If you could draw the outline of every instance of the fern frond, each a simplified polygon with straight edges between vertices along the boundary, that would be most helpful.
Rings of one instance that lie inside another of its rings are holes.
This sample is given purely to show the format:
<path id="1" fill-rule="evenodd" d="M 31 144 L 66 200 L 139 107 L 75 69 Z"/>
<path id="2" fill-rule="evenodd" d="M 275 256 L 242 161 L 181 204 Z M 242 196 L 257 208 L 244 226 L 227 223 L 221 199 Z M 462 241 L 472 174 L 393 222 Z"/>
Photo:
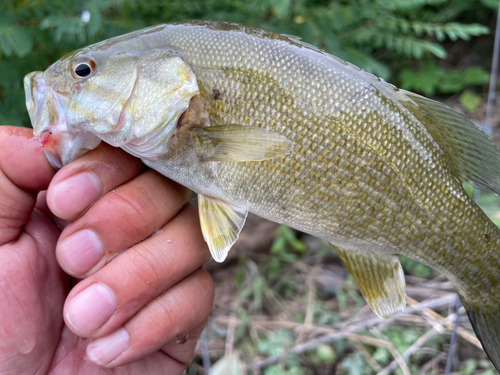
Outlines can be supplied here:
<path id="1" fill-rule="evenodd" d="M 475 36 L 487 34 L 489 33 L 489 28 L 483 25 L 477 24 L 445 23 L 446 24 L 436 23 L 428 23 L 424 22 L 410 21 L 404 18 L 388 17 L 385 23 L 385 27 L 390 28 L 397 27 L 402 32 L 406 34 L 413 33 L 418 37 L 424 36 L 435 37 L 440 41 L 443 41 L 447 36 L 453 41 L 460 39 L 469 40 L 471 36 Z"/>
<path id="2" fill-rule="evenodd" d="M 378 0 L 377 2 L 384 8 L 396 11 L 398 10 L 403 11 L 407 11 L 421 8 L 427 5 L 434 6 L 442 5 L 448 1 L 446 0 Z"/>
<path id="3" fill-rule="evenodd" d="M 418 39 L 412 36 L 405 36 L 389 34 L 376 36 L 376 43 L 381 44 L 385 47 L 398 53 L 405 55 L 409 57 L 413 57 L 417 59 L 421 59 L 425 53 L 429 53 L 437 57 L 442 59 L 447 56 L 446 50 L 440 45 L 427 40 Z"/>
<path id="4" fill-rule="evenodd" d="M 13 53 L 19 57 L 23 57 L 24 56 L 31 52 L 33 44 L 32 39 L 30 35 L 24 27 L 12 24 L 0 24 L 0 54 L 7 56 L 11 56 Z"/>

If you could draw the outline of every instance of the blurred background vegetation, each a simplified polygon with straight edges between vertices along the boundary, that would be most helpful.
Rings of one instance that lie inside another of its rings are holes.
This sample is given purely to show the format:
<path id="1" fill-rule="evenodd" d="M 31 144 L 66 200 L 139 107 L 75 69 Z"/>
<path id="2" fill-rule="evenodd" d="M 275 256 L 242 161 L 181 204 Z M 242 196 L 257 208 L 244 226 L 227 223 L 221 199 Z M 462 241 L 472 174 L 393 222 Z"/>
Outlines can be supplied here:
<path id="1" fill-rule="evenodd" d="M 177 0 L 1 0 L 0 5 L 0 122 L 5 123 L 29 125 L 23 98 L 22 77 L 32 70 L 43 70 L 62 55 L 85 45 L 155 24 L 180 21 L 198 18 L 224 20 L 244 23 L 287 34 L 298 35 L 304 40 L 402 87 L 428 96 L 460 94 L 462 106 L 472 112 L 481 104 L 481 97 L 476 94 L 483 91 L 487 82 L 493 38 L 475 38 L 487 34 L 495 21 L 495 14 L 498 4 L 496 0 L 270 0 L 209 0 L 205 1 Z M 88 23 L 81 19 L 82 7 L 91 14 Z"/>
<path id="2" fill-rule="evenodd" d="M 478 122 L 482 122 L 493 47 L 493 35 L 498 7 L 496 0 L 208 0 L 0 0 L 0 123 L 29 126 L 22 83 L 23 75 L 35 70 L 43 70 L 67 52 L 104 39 L 156 24 L 201 18 L 239 22 L 297 36 L 401 87 L 445 102 Z M 455 316 L 453 289 L 448 281 L 425 266 L 406 258 L 402 262 L 407 278 L 411 305 L 435 300 L 430 308 L 409 312 L 388 321 L 373 321 L 373 315 L 360 296 L 355 284 L 327 244 L 314 238 L 250 216 L 249 221 L 229 260 L 223 265 L 208 264 L 217 286 L 214 308 L 207 330 L 207 339 L 213 375 L 236 374 L 252 369 L 253 373 L 293 375 L 306 374 L 443 374 L 453 320 L 457 319 L 461 329 L 453 367 L 454 374 L 495 374 L 473 334 L 462 308 Z M 288 357 L 279 353 L 336 332 L 344 333 L 335 341 L 311 345 L 310 349 Z M 480 202 L 496 223 L 500 223 L 498 198 L 483 195 Z M 194 360 L 187 373 L 204 374 L 199 347 Z M 276 363 L 264 365 L 264 360 L 277 355 Z M 500 113 L 494 114 L 494 126 L 498 125 Z"/>

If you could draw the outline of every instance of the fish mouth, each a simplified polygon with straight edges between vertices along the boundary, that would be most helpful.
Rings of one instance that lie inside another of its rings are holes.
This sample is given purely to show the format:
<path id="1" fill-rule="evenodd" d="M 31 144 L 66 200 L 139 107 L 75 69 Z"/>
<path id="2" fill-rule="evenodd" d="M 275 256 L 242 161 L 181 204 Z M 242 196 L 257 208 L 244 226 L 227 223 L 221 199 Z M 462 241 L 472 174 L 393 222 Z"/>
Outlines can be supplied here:
<path id="1" fill-rule="evenodd" d="M 58 170 L 63 166 L 73 161 L 98 145 L 101 141 L 92 134 L 84 132 L 75 132 L 69 129 L 66 119 L 66 113 L 69 101 L 68 94 L 63 94 L 56 91 L 46 82 L 43 76 L 43 72 L 32 72 L 25 76 L 24 81 L 27 108 L 34 132 L 34 136 L 40 141 L 43 150 L 49 162 L 54 169 Z"/>

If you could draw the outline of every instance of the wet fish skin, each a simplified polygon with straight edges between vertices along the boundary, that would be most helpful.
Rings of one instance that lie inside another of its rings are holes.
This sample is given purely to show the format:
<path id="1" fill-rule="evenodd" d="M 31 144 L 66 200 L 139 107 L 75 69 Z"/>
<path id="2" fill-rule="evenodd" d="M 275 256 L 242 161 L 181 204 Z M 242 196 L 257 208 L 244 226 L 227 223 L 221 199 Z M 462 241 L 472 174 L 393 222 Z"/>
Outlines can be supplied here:
<path id="1" fill-rule="evenodd" d="M 404 254 L 431 266 L 446 274 L 456 284 L 471 272 L 464 258 L 483 270 L 499 266 L 498 260 L 494 261 L 499 239 L 498 229 L 468 197 L 454 175 L 448 158 L 420 123 L 398 101 L 405 100 L 404 93 L 356 68 L 290 40 L 284 40 L 276 46 L 276 37 L 256 40 L 251 33 L 238 32 L 231 41 L 217 45 L 212 40 L 225 40 L 216 34 L 228 32 L 182 25 L 178 30 L 165 28 L 163 37 L 186 58 L 196 75 L 200 89 L 200 97 L 210 115 L 212 125 L 233 123 L 258 126 L 283 135 L 296 144 L 290 156 L 257 163 L 196 162 L 195 147 L 185 147 L 191 140 L 175 142 L 161 161 L 146 161 L 150 166 L 200 193 L 219 198 L 244 207 L 261 216 L 318 236 L 346 249 L 372 251 L 383 254 Z M 489 297 L 480 298 L 482 287 L 499 285 L 493 271 L 488 279 L 468 280 L 462 291 L 472 300 L 485 303 Z M 464 240 L 475 247 L 479 254 L 468 254 L 463 245 Z M 213 89 L 220 89 L 221 95 L 216 101 L 213 96 Z M 462 259 L 452 259 L 446 254 L 454 254 Z M 484 233 L 490 233 L 491 241 L 485 239 Z M 255 56 L 262 56 L 256 63 Z M 237 55 L 238 62 L 231 61 Z"/>
<path id="2" fill-rule="evenodd" d="M 355 280 L 367 289 L 363 294 L 378 313 L 386 301 L 397 301 L 387 316 L 394 314 L 405 302 L 404 287 L 399 262 L 394 263 L 394 255 L 402 254 L 435 268 L 447 276 L 457 289 L 480 339 L 497 369 L 500 363 L 500 231 L 465 193 L 459 181 L 468 181 L 488 191 L 500 193 L 500 153 L 471 123 L 447 107 L 397 88 L 359 69 L 294 38 L 246 26 L 221 22 L 195 21 L 187 23 L 158 26 L 90 46 L 63 59 L 42 75 L 56 98 L 74 95 L 69 72 L 74 57 L 91 54 L 98 63 L 121 55 L 131 73 L 142 55 L 152 50 L 168 51 L 165 56 L 179 56 L 187 65 L 178 64 L 196 77 L 197 88 L 182 97 L 182 110 L 188 109 L 185 99 L 200 100 L 212 127 L 235 124 L 249 128 L 249 132 L 266 143 L 269 139 L 258 128 L 291 141 L 291 149 L 271 158 L 240 161 L 209 158 L 218 142 L 210 146 L 196 134 L 196 121 L 184 125 L 165 137 L 166 148 L 156 156 L 139 155 L 147 165 L 206 197 L 215 199 L 202 207 L 232 207 L 242 211 L 226 223 L 235 233 L 242 227 L 247 210 L 261 216 L 322 238 L 333 244 L 354 275 L 358 271 L 375 281 L 372 286 L 360 277 Z M 101 121 L 91 112 L 86 123 L 69 123 L 67 132 L 73 134 L 80 130 L 134 153 L 137 147 L 120 142 L 119 127 L 106 129 L 93 126 Z M 130 74 L 108 75 L 105 88 L 130 87 Z M 225 127 L 223 133 L 232 141 L 242 129 Z M 91 93 L 94 99 L 110 100 L 95 88 Z M 27 92 L 33 93 L 33 78 L 29 77 Z M 173 124 L 180 114 L 179 108 L 170 120 Z M 35 95 L 26 94 L 32 108 Z M 65 118 L 74 118 L 69 105 Z M 49 126 L 34 122 L 35 129 Z M 245 149 L 245 143 L 238 139 L 235 143 Z M 154 95 L 165 95 L 159 88 Z M 86 83 L 82 90 L 92 90 Z M 181 86 L 190 80 L 180 79 Z M 124 113 L 119 105 L 116 113 Z"/>

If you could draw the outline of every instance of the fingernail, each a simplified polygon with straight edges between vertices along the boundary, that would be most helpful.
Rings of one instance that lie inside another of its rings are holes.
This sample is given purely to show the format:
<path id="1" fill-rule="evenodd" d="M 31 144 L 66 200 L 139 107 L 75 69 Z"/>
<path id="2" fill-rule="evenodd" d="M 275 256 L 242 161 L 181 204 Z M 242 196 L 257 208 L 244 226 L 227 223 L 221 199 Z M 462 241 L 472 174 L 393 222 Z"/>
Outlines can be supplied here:
<path id="1" fill-rule="evenodd" d="M 94 331 L 101 327 L 113 314 L 117 307 L 114 295 L 108 287 L 100 284 L 93 284 L 70 300 L 66 309 L 66 319 L 75 329 L 81 332 L 89 333 Z"/>
<path id="2" fill-rule="evenodd" d="M 109 364 L 119 356 L 127 349 L 129 342 L 129 335 L 125 329 L 122 328 L 105 337 L 94 340 L 87 346 L 87 355 L 90 360 L 95 363 L 103 366 Z"/>
<path id="3" fill-rule="evenodd" d="M 56 184 L 49 192 L 49 197 L 50 208 L 56 216 L 66 219 L 70 219 L 77 215 L 83 211 L 100 197 L 102 193 L 102 187 L 100 181 L 94 174 L 87 172 L 83 172 L 70 177 Z"/>
<path id="4" fill-rule="evenodd" d="M 77 232 L 71 235 L 60 243 L 58 243 L 58 253 L 61 264 L 68 272 L 78 275 L 84 274 L 94 267 L 102 258 L 104 254 L 102 245 L 96 234 L 91 230 L 86 229 Z"/>

